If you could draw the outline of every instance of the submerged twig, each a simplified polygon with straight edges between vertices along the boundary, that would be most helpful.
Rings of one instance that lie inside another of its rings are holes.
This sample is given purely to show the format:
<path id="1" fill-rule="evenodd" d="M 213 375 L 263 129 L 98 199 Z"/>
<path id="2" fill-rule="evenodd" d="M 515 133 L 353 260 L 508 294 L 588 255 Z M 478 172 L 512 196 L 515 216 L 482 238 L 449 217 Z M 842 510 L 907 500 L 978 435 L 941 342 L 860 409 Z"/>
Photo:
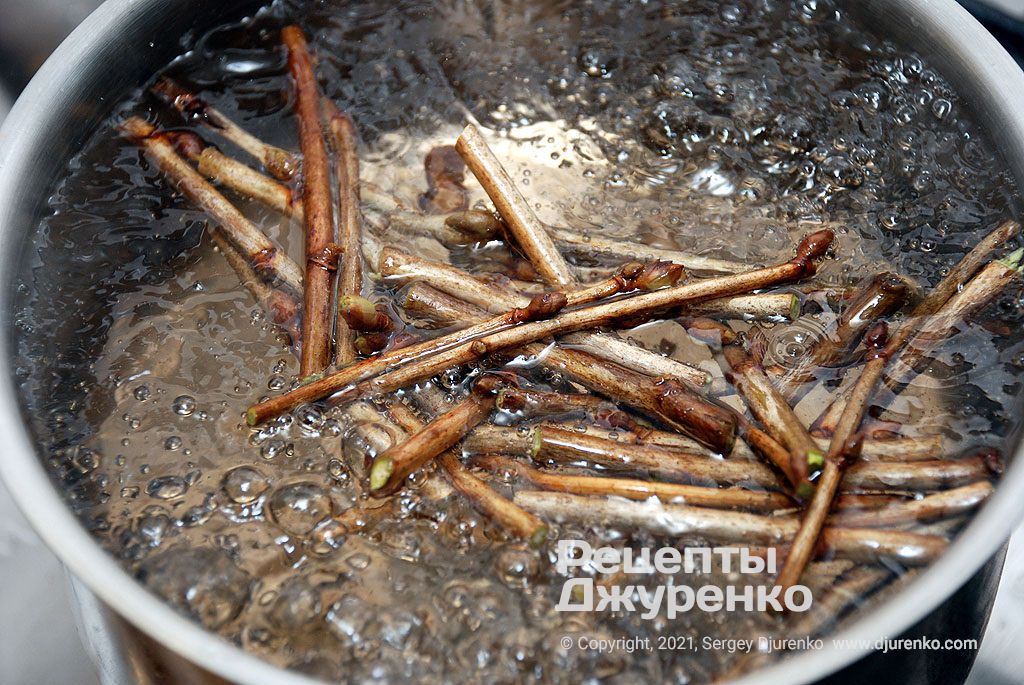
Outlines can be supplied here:
<path id="1" fill-rule="evenodd" d="M 546 518 L 589 523 L 605 523 L 617 527 L 636 528 L 670 536 L 691 535 L 703 537 L 716 543 L 737 543 L 749 545 L 773 545 L 792 536 L 798 527 L 797 518 L 789 516 L 765 516 L 742 512 L 649 502 L 641 502 L 534 491 L 519 491 L 513 501 L 527 510 Z M 920 566 L 932 561 L 946 550 L 948 543 L 944 537 L 899 531 L 831 527 L 823 531 L 821 552 L 865 563 L 890 558 L 908 566 Z"/>
<path id="2" fill-rule="evenodd" d="M 566 287 L 576 282 L 568 266 L 530 206 L 514 184 L 504 168 L 490 149 L 477 128 L 470 123 L 463 131 L 456 143 L 456 148 L 493 203 L 520 247 L 546 282 L 557 287 Z"/>
<path id="3" fill-rule="evenodd" d="M 989 481 L 980 481 L 975 483 L 928 495 L 920 499 L 905 500 L 870 509 L 858 511 L 846 510 L 831 513 L 827 520 L 829 525 L 853 527 L 889 527 L 909 523 L 943 519 L 970 511 L 981 505 L 995 490 Z"/>
<path id="4" fill-rule="evenodd" d="M 546 490 L 579 495 L 614 496 L 640 500 L 656 497 L 665 502 L 715 508 L 737 508 L 768 512 L 789 507 L 793 503 L 785 495 L 775 492 L 755 491 L 737 488 L 719 488 L 619 478 L 585 476 L 546 472 L 533 468 L 521 461 L 497 456 L 482 456 L 473 458 L 473 464 L 491 471 L 508 472 Z"/>
<path id="5" fill-rule="evenodd" d="M 303 198 L 305 226 L 305 259 L 306 265 L 304 285 L 303 342 L 300 363 L 300 376 L 305 377 L 322 372 L 331 362 L 331 339 L 334 319 L 333 294 L 339 249 L 334 242 L 333 212 L 331 202 L 329 161 L 320 123 L 321 103 L 310 54 L 302 31 L 295 25 L 282 29 L 281 38 L 287 49 L 289 70 L 295 87 L 296 101 L 295 106 L 299 129 L 300 144 L 303 155 Z"/>
<path id="6" fill-rule="evenodd" d="M 263 142 L 239 126 L 215 108 L 167 77 L 160 77 L 152 87 L 153 91 L 167 99 L 180 111 L 209 127 L 260 161 L 271 174 L 281 180 L 289 180 L 299 171 L 299 164 L 295 156 L 286 151 Z"/>
<path id="7" fill-rule="evenodd" d="M 228 240 L 220 228 L 212 228 L 208 233 L 242 284 L 252 295 L 268 315 L 273 323 L 281 327 L 289 336 L 293 345 L 299 343 L 301 336 L 300 324 L 301 314 L 301 305 L 297 299 L 288 292 L 273 287 L 260 278 L 249 262 Z"/>
<path id="8" fill-rule="evenodd" d="M 438 462 L 454 488 L 471 502 L 474 507 L 494 520 L 511 535 L 525 539 L 535 546 L 541 544 L 547 536 L 548 528 L 539 518 L 514 504 L 466 469 L 453 450 L 449 449 L 443 451 L 438 457 Z M 409 433 L 418 434 L 428 426 L 407 406 L 396 402 L 388 410 L 398 423 Z"/>
<path id="9" fill-rule="evenodd" d="M 338 244 L 341 250 L 338 265 L 337 292 L 340 307 L 342 297 L 360 297 L 362 289 L 362 270 L 361 243 L 359 163 L 355 125 L 351 117 L 341 111 L 328 100 L 324 100 L 336 158 L 336 169 L 338 189 Z M 335 341 L 335 364 L 340 368 L 356 360 L 351 331 L 347 330 L 348 323 L 343 319 L 336 322 Z"/>
<path id="10" fill-rule="evenodd" d="M 179 153 L 195 162 L 198 172 L 212 181 L 251 198 L 284 215 L 303 221 L 303 209 L 301 203 L 297 202 L 291 188 L 271 178 L 224 154 L 214 146 L 208 144 L 196 134 L 188 132 L 168 131 L 167 135 Z"/>
<path id="11" fill-rule="evenodd" d="M 399 489 L 409 475 L 451 447 L 476 425 L 486 418 L 493 408 L 493 392 L 497 386 L 495 376 L 484 376 L 477 382 L 469 396 L 447 412 L 424 426 L 403 443 L 394 446 L 376 457 L 370 471 L 370 492 L 375 496 L 388 495 Z"/>
<path id="12" fill-rule="evenodd" d="M 263 232 L 252 223 L 175 151 L 173 142 L 164 134 L 156 130 L 152 125 L 137 117 L 132 117 L 121 122 L 120 129 L 146 152 L 149 157 L 172 182 L 174 186 L 218 223 L 224 234 L 245 257 L 257 274 L 266 279 L 279 279 L 296 292 L 302 292 L 303 277 L 301 269 L 281 250 L 277 248 Z"/>

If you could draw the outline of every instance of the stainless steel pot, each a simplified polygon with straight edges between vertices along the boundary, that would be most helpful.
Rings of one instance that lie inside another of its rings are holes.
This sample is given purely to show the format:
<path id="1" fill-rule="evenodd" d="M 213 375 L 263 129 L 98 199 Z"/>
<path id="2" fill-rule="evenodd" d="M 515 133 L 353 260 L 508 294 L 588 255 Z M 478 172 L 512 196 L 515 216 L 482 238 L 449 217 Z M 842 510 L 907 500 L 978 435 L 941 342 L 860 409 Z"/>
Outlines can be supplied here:
<path id="1" fill-rule="evenodd" d="M 261 1 L 231 0 L 213 3 L 194 0 L 108 0 L 46 62 L 18 101 L 0 132 L 0 330 L 10 331 L 11 306 L 8 295 L 30 234 L 45 209 L 46 195 L 68 159 L 129 90 L 136 87 L 183 49 L 178 38 L 242 15 Z M 0 473 L 27 518 L 77 579 L 77 586 L 95 594 L 100 603 L 83 602 L 85 623 L 97 632 L 88 637 L 127 658 L 115 666 L 139 682 L 160 682 L 157 671 L 178 670 L 171 680 L 197 683 L 203 670 L 239 684 L 310 685 L 311 679 L 275 668 L 210 634 L 178 614 L 138 584 L 98 546 L 69 511 L 46 472 L 23 421 L 13 379 L 9 338 L 0 336 L 0 432 L 7 446 L 0 461 Z M 926 56 L 947 77 L 1004 154 L 1019 183 L 1024 187 L 1024 110 L 1017 99 L 1024 90 L 1024 75 L 996 41 L 952 0 L 869 0 L 850 4 L 852 9 L 873 25 Z M 1015 458 L 996 493 L 942 558 L 901 594 L 867 614 L 835 637 L 852 641 L 871 641 L 915 630 L 937 634 L 957 626 L 960 636 L 979 633 L 985 621 L 1001 559 L 998 553 L 1024 509 L 1024 460 Z M 742 679 L 746 683 L 798 685 L 823 679 L 864 656 L 864 651 L 835 649 L 827 640 L 823 650 L 804 653 Z M 897 653 L 898 663 L 859 661 L 854 672 L 860 682 L 872 677 L 883 682 L 953 682 L 943 656 Z M 961 671 L 970 663 L 957 654 Z M 138 661 L 137 654 L 150 655 L 150 662 Z"/>

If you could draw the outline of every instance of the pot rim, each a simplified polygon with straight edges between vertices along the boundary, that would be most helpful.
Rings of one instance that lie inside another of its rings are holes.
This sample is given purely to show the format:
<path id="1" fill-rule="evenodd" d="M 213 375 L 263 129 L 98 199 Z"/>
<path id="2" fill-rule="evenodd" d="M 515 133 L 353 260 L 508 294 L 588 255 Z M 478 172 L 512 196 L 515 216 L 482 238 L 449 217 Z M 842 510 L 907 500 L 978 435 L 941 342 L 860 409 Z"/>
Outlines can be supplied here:
<path id="1" fill-rule="evenodd" d="M 0 432 L 8 444 L 0 464 L 0 475 L 32 527 L 72 573 L 113 610 L 154 639 L 203 668 L 230 681 L 250 685 L 312 685 L 317 680 L 274 666 L 219 637 L 178 613 L 132 578 L 83 528 L 49 478 L 21 416 L 7 336 L 0 336 Z M 1016 493 L 1024 487 L 1024 446 L 1019 446 L 995 493 L 952 544 L 947 552 L 898 595 L 827 638 L 823 649 L 796 654 L 733 681 L 739 685 L 797 685 L 814 681 L 834 672 L 872 650 L 864 648 L 837 649 L 831 640 L 864 644 L 900 634 L 936 608 L 995 554 L 1024 513 L 1024 498 Z M 12 225 L 13 207 L 17 205 L 19 183 L 41 140 L 43 128 L 32 123 L 49 119 L 54 83 L 73 85 L 80 58 L 98 49 L 127 22 L 166 0 L 108 0 L 62 43 L 30 82 L 0 128 L 0 282 L 8 286 L 0 291 L 0 317 L 9 318 L 9 287 L 14 281 L 18 227 Z M 1015 97 L 1024 91 L 1024 74 L 996 40 L 954 0 L 875 0 L 870 5 L 900 5 L 900 12 L 911 19 L 914 30 L 924 31 L 957 52 L 958 67 L 978 76 L 982 91 L 991 96 L 999 121 L 1010 122 L 1000 133 L 1012 137 L 1004 148 L 1021 155 L 1016 169 L 1024 168 L 1024 112 L 1011 107 Z M 1017 173 L 1018 182 L 1024 187 L 1024 174 Z"/>

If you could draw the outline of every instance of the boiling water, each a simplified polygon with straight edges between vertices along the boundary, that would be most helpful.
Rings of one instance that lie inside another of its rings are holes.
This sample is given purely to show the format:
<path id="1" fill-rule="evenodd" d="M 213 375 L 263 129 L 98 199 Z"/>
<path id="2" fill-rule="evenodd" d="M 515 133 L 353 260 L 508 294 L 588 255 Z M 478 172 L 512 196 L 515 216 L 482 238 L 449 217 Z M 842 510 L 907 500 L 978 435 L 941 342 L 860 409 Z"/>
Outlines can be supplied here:
<path id="1" fill-rule="evenodd" d="M 552 547 L 537 551 L 507 536 L 455 495 L 439 501 L 407 488 L 394 515 L 361 534 L 344 535 L 329 520 L 355 503 L 373 442 L 341 411 L 305 407 L 256 431 L 245 426 L 241 414 L 251 402 L 287 388 L 298 371 L 295 359 L 203 235 L 206 222 L 112 125 L 131 112 L 173 129 L 188 125 L 154 96 L 137 91 L 71 162 L 55 186 L 20 284 L 15 337 L 24 410 L 44 458 L 85 527 L 149 588 L 211 630 L 275 663 L 330 679 L 356 682 L 521 681 L 701 682 L 733 667 L 736 656 L 713 650 L 599 653 L 561 647 L 563 636 L 607 638 L 652 635 L 740 637 L 786 631 L 783 617 L 695 613 L 647 622 L 631 614 L 564 614 L 553 611 L 564 581 L 554 569 Z M 839 260 L 828 261 L 818 278 L 821 283 L 848 283 L 886 268 L 929 286 L 1000 220 L 1015 214 L 1018 194 L 1004 163 L 963 110 L 963 103 L 925 60 L 875 37 L 828 2 L 409 2 L 384 4 L 279 3 L 242 22 L 186 39 L 188 51 L 165 70 L 267 141 L 295 150 L 296 130 L 280 27 L 298 20 L 316 50 L 322 91 L 356 118 L 364 176 L 413 204 L 424 188 L 422 157 L 433 145 L 451 143 L 467 120 L 478 122 L 543 220 L 595 234 L 628 237 L 715 256 L 761 263 L 788 254 L 799 235 L 818 223 L 837 228 Z M 1016 431 L 1022 359 L 1020 291 L 1015 285 L 940 351 L 931 371 L 891 407 L 911 432 L 942 432 L 951 455 L 977 445 L 1003 446 Z M 551 536 L 653 547 L 670 542 L 633 531 L 562 525 Z M 301 249 L 301 230 L 254 204 L 239 200 L 240 207 L 295 256 Z M 488 253 L 445 250 L 429 240 L 386 234 L 403 249 L 478 269 Z M 636 338 L 685 359 L 696 350 L 664 324 Z M 791 355 L 821 325 L 767 328 L 775 347 Z M 460 395 L 465 369 L 436 380 L 452 401 Z M 692 583 L 728 581 L 718 573 Z"/>

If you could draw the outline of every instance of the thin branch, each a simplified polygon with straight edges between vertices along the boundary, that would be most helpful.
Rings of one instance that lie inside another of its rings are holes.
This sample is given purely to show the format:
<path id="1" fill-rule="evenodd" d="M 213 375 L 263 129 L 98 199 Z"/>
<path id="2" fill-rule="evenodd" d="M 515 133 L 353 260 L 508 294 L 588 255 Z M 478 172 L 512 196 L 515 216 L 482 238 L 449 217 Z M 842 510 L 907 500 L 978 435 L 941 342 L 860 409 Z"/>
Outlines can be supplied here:
<path id="1" fill-rule="evenodd" d="M 843 475 L 840 490 L 850 492 L 879 491 L 931 491 L 957 487 L 993 477 L 1002 473 L 1002 465 L 998 452 L 986 449 L 971 456 L 949 459 L 906 462 L 858 462 L 848 467 Z"/>
<path id="2" fill-rule="evenodd" d="M 774 386 L 760 367 L 739 346 L 729 346 L 723 352 L 730 369 L 729 378 L 743 397 L 751 411 L 774 439 L 784 444 L 790 455 L 790 468 L 784 470 L 799 495 L 804 498 L 811 494 L 809 475 L 823 466 L 823 454 L 803 424 L 793 412 L 786 400 Z"/>
<path id="3" fill-rule="evenodd" d="M 464 343 L 353 386 L 347 369 L 314 381 L 285 394 L 249 408 L 247 419 L 255 425 L 300 403 L 317 400 L 336 393 L 343 393 L 335 401 L 345 401 L 368 395 L 393 391 L 461 364 L 465 364 L 501 350 L 517 347 L 545 338 L 611 324 L 621 319 L 647 315 L 690 302 L 697 302 L 753 290 L 806 277 L 815 271 L 814 261 L 822 257 L 833 240 L 832 232 L 824 231 L 805 238 L 793 259 L 773 267 L 681 285 L 581 308 L 540 321 L 526 323 Z M 719 415 L 705 413 L 695 417 L 701 424 L 693 436 L 719 448 L 731 448 L 734 421 Z M 677 403 L 684 401 L 696 402 L 680 382 L 661 381 L 662 391 L 658 401 Z"/>
<path id="4" fill-rule="evenodd" d="M 296 98 L 295 107 L 299 128 L 300 145 L 303 155 L 303 200 L 305 220 L 305 249 L 306 273 L 304 285 L 303 342 L 300 364 L 300 376 L 304 378 L 322 372 L 330 363 L 334 315 L 332 301 L 339 248 L 334 243 L 334 230 L 331 200 L 329 161 L 320 123 L 321 102 L 310 55 L 303 32 L 295 25 L 282 29 L 281 38 L 287 49 L 289 70 L 294 84 Z"/>
<path id="5" fill-rule="evenodd" d="M 212 181 L 253 199 L 281 214 L 303 221 L 303 211 L 301 203 L 297 202 L 294 194 L 291 188 L 275 180 L 224 154 L 214 146 L 208 144 L 196 134 L 188 132 L 170 131 L 165 134 L 174 144 L 178 152 L 196 163 L 196 167 L 200 174 Z"/>
<path id="6" fill-rule="evenodd" d="M 801 308 L 800 298 L 795 293 L 760 293 L 722 298 L 687 306 L 684 313 L 688 315 L 698 315 L 731 320 L 758 321 L 776 321 L 795 320 L 799 317 Z"/>
<path id="7" fill-rule="evenodd" d="M 249 262 L 227 239 L 220 228 L 215 227 L 209 231 L 209 235 L 241 282 L 268 315 L 273 323 L 281 327 L 289 336 L 293 345 L 298 344 L 301 334 L 300 328 L 301 306 L 297 299 L 288 292 L 270 285 L 260 278 Z"/>
<path id="8" fill-rule="evenodd" d="M 942 519 L 971 511 L 980 506 L 995 490 L 989 481 L 980 481 L 968 485 L 928 495 L 920 499 L 911 499 L 869 510 L 833 512 L 828 518 L 828 525 L 851 527 L 892 527 L 903 524 Z"/>
<path id="9" fill-rule="evenodd" d="M 299 162 L 291 153 L 265 143 L 243 129 L 218 110 L 167 77 L 160 77 L 152 88 L 154 92 L 168 100 L 182 113 L 207 126 L 260 161 L 273 176 L 281 180 L 289 180 L 299 172 Z"/>
<path id="10" fill-rule="evenodd" d="M 555 246 L 546 230 L 474 125 L 470 124 L 463 131 L 456 143 L 456 148 L 493 203 L 520 247 L 546 282 L 557 287 L 566 287 L 575 283 L 575 279 L 564 259 Z"/>
<path id="11" fill-rule="evenodd" d="M 497 492 L 486 483 L 467 470 L 453 450 L 449 449 L 442 452 L 438 457 L 438 462 L 454 488 L 470 501 L 475 508 L 494 520 L 511 535 L 528 540 L 534 546 L 540 545 L 547 536 L 548 528 L 540 519 L 519 507 Z M 418 434 L 427 427 L 411 409 L 403 404 L 395 402 L 388 410 L 397 422 L 408 432 Z"/>
<path id="12" fill-rule="evenodd" d="M 396 445 L 376 457 L 370 470 L 370 491 L 375 497 L 389 495 L 401 488 L 408 476 L 451 447 L 489 415 L 493 408 L 493 392 L 496 387 L 495 376 L 484 376 L 477 382 L 469 396 L 447 412 L 425 425 L 404 442 Z"/>
<path id="13" fill-rule="evenodd" d="M 985 262 L 990 254 L 1003 244 L 1017 236 L 1020 231 L 1020 224 L 1012 220 L 1003 222 L 975 246 L 968 254 L 963 257 L 898 326 L 890 332 L 885 356 L 890 359 L 900 352 L 908 340 L 915 335 L 923 324 L 944 306 Z M 848 391 L 842 391 L 833 398 L 830 404 L 814 424 L 824 432 L 831 433 L 843 410 L 843 406 L 848 398 Z"/>
<path id="14" fill-rule="evenodd" d="M 336 159 L 336 167 L 338 186 L 338 226 L 339 230 L 338 243 L 342 251 L 339 259 L 337 292 L 339 299 L 348 296 L 360 296 L 362 291 L 362 259 L 361 254 L 362 232 L 359 207 L 360 203 L 359 160 L 357 150 L 357 138 L 354 122 L 348 114 L 341 112 L 331 101 L 324 99 Z M 336 321 L 335 365 L 339 367 L 347 366 L 353 362 L 356 356 L 351 333 L 343 319 Z"/>
<path id="15" fill-rule="evenodd" d="M 509 473 L 545 490 L 578 495 L 614 496 L 637 500 L 646 500 L 655 496 L 664 502 L 727 509 L 737 508 L 768 512 L 791 507 L 793 502 L 781 493 L 756 491 L 734 488 L 716 488 L 619 478 L 582 476 L 540 471 L 518 460 L 494 456 L 474 457 L 473 464 L 491 471 Z"/>
<path id="16" fill-rule="evenodd" d="M 514 503 L 542 517 L 558 521 L 571 521 L 591 524 L 604 523 L 620 528 L 635 528 L 675 537 L 686 535 L 700 536 L 716 543 L 737 543 L 751 545 L 772 545 L 795 534 L 799 522 L 792 516 L 765 516 L 741 512 L 648 502 L 639 502 L 536 491 L 521 491 L 515 494 Z M 899 531 L 834 527 L 823 530 L 821 554 L 830 554 L 860 562 L 872 562 L 890 558 L 907 566 L 920 566 L 931 562 L 945 551 L 949 544 L 944 537 Z"/>
<path id="17" fill-rule="evenodd" d="M 177 153 L 171 140 L 142 119 L 132 117 L 121 122 L 120 129 L 145 151 L 147 155 L 185 196 L 218 223 L 226 236 L 245 257 L 256 272 L 268 280 L 279 279 L 296 292 L 302 292 L 303 277 L 301 269 L 261 231 L 181 157 Z"/>

